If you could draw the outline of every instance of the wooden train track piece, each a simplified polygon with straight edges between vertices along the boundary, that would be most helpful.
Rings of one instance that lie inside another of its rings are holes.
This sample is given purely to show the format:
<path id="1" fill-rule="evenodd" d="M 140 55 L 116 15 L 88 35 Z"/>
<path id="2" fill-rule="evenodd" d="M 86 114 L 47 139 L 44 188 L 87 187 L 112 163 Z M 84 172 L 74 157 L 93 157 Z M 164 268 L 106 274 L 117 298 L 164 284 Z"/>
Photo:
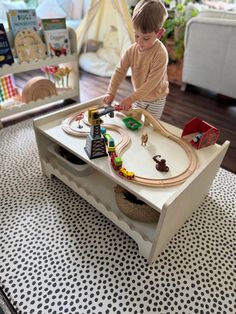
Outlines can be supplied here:
<path id="1" fill-rule="evenodd" d="M 146 125 L 150 123 L 155 131 L 161 133 L 162 135 L 175 142 L 184 150 L 187 156 L 189 161 L 188 165 L 185 170 L 181 173 L 177 175 L 170 178 L 155 179 L 143 177 L 135 175 L 131 182 L 147 186 L 153 186 L 164 187 L 177 185 L 183 183 L 189 176 L 193 174 L 197 166 L 197 156 L 195 152 L 190 144 L 174 134 L 169 131 L 147 111 L 140 108 L 131 109 L 127 114 L 135 116 L 133 118 L 140 118 L 143 113 L 146 121 Z M 129 144 L 131 140 L 130 138 L 124 130 L 124 129 L 116 125 L 108 124 L 102 125 L 108 129 L 113 130 L 117 132 L 121 135 L 122 140 L 116 145 L 116 153 L 119 157 L 124 151 L 124 150 Z M 72 130 L 71 123 L 76 120 L 77 114 L 63 120 L 62 125 L 63 130 L 67 133 L 74 136 L 85 137 L 87 136 L 88 132 L 84 132 L 80 130 Z M 127 180 L 129 180 L 124 177 L 121 177 Z"/>
<path id="2" fill-rule="evenodd" d="M 22 101 L 26 103 L 28 103 L 32 101 L 36 101 L 39 99 L 43 99 L 47 97 L 50 97 L 54 95 L 57 95 L 57 90 L 54 83 L 51 81 L 42 77 L 35 77 L 31 79 L 30 79 L 26 85 L 25 86 L 22 92 Z"/>
<path id="3" fill-rule="evenodd" d="M 79 116 L 82 112 L 82 111 L 68 117 L 62 121 L 62 127 L 65 132 L 70 135 L 78 137 L 85 137 L 87 136 L 89 132 L 81 130 L 82 129 L 76 129 L 76 130 L 71 127 L 73 126 L 71 126 L 74 121 L 76 121 L 78 114 Z"/>
<path id="4" fill-rule="evenodd" d="M 62 127 L 64 131 L 68 134 L 78 137 L 85 137 L 87 136 L 89 132 L 88 131 L 84 131 L 80 129 L 76 129 L 76 130 L 71 127 L 71 125 L 75 120 L 76 122 L 77 116 L 82 112 L 79 112 L 75 115 L 73 115 L 67 118 L 62 121 Z M 124 130 L 124 129 L 116 125 L 108 124 L 103 124 L 103 126 L 109 130 L 113 130 L 117 132 L 121 135 L 122 140 L 116 145 L 116 148 L 117 154 L 120 154 L 130 142 L 131 141 L 130 137 Z M 86 121 L 84 119 L 84 123 L 88 125 L 91 125 Z"/>
<path id="5" fill-rule="evenodd" d="M 139 117 L 143 114 L 148 123 L 152 125 L 154 130 L 161 133 L 164 136 L 175 142 L 182 147 L 186 154 L 189 160 L 189 164 L 187 168 L 183 172 L 176 176 L 170 178 L 164 179 L 151 179 L 138 176 L 135 175 L 134 181 L 139 184 L 145 184 L 143 185 L 153 186 L 157 185 L 161 187 L 177 185 L 183 183 L 195 170 L 197 166 L 197 156 L 191 145 L 179 137 L 172 133 L 167 130 L 161 123 L 161 122 L 156 120 L 150 113 L 143 109 L 139 108 L 133 108 L 127 113 L 130 115 L 135 117 Z"/>

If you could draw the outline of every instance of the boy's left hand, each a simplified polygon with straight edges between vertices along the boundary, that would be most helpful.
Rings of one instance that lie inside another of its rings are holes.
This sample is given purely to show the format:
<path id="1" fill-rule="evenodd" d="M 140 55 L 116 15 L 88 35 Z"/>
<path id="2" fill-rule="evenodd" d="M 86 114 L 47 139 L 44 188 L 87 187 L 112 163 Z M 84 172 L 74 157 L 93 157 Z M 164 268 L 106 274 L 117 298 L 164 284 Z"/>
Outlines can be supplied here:
<path id="1" fill-rule="evenodd" d="M 132 106 L 132 100 L 129 98 L 127 98 L 123 100 L 120 102 L 121 103 L 115 106 L 115 110 L 120 111 L 128 111 Z"/>

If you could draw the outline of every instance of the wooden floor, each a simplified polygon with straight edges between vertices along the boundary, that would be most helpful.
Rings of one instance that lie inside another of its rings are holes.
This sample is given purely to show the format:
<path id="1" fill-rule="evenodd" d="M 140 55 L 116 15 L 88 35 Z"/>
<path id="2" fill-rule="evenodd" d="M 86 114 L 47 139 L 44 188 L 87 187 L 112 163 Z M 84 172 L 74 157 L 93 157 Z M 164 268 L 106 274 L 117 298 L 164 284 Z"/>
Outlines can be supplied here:
<path id="1" fill-rule="evenodd" d="M 167 98 L 167 101 L 162 118 L 163 121 L 173 124 L 175 126 L 182 128 L 186 122 L 196 116 L 204 120 L 218 128 L 220 131 L 220 136 L 218 143 L 222 144 L 225 140 L 229 140 L 231 144 L 222 164 L 222 167 L 232 172 L 236 173 L 236 100 L 221 96 L 190 86 L 188 86 L 185 92 L 180 91 L 180 86 L 174 84 L 170 84 L 170 93 Z M 80 72 L 80 97 L 82 102 L 104 94 L 108 85 L 109 78 L 100 77 L 83 72 Z M 7 126 L 22 120 L 48 111 L 55 110 L 55 107 L 52 108 L 49 106 L 42 111 L 37 109 L 26 115 L 23 114 L 9 118 L 4 120 L 3 125 Z M 128 96 L 132 88 L 130 79 L 126 79 L 122 84 L 117 96 L 116 100 L 119 101 L 124 97 Z M 22 80 L 19 76 L 17 80 Z"/>

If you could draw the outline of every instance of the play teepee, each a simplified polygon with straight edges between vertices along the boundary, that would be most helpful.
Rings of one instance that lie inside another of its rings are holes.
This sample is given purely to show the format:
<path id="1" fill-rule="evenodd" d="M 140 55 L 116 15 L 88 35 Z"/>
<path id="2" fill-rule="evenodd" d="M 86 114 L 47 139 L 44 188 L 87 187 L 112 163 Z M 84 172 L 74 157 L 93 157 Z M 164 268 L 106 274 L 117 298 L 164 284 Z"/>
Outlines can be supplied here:
<path id="1" fill-rule="evenodd" d="M 93 0 L 88 11 L 76 32 L 77 38 L 79 57 L 79 61 L 81 68 L 91 73 L 103 76 L 110 76 L 113 74 L 115 67 L 126 50 L 133 42 L 133 34 L 131 18 L 126 1 L 124 0 Z"/>

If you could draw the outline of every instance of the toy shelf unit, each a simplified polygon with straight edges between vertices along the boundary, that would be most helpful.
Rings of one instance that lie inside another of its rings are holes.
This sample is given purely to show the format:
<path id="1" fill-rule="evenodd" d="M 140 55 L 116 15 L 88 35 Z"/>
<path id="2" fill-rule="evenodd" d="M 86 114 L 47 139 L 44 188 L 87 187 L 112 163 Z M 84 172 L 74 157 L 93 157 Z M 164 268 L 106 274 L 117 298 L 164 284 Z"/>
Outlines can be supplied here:
<path id="1" fill-rule="evenodd" d="M 14 63 L 10 65 L 6 64 L 0 67 L 0 79 L 12 75 L 17 74 L 47 67 L 59 66 L 59 68 L 66 68 L 71 70 L 68 76 L 65 80 L 66 83 L 64 87 L 64 82 L 57 81 L 57 84 L 54 83 L 52 75 L 49 81 L 46 77 L 46 75 L 43 71 L 39 78 L 31 78 L 32 84 L 28 86 L 28 91 L 27 95 L 29 95 L 29 89 L 33 99 L 25 102 L 23 96 L 17 96 L 5 102 L 1 101 L 0 110 L 0 128 L 2 125 L 2 119 L 9 116 L 36 108 L 47 104 L 51 104 L 61 102 L 67 99 L 72 99 L 78 102 L 80 98 L 79 85 L 79 79 L 78 60 L 76 40 L 76 35 L 74 29 L 68 28 L 71 49 L 71 53 L 66 55 L 56 56 L 51 57 L 46 55 L 44 59 L 19 62 L 16 56 Z M 7 34 L 10 45 L 14 52 L 14 42 L 11 30 Z M 49 83 L 54 86 L 55 91 L 52 94 Z M 43 38 L 42 31 L 39 31 L 40 38 Z M 34 83 L 34 79 L 39 80 Z"/>
<path id="2" fill-rule="evenodd" d="M 100 158 L 90 159 L 85 151 L 86 137 L 73 136 L 64 131 L 61 124 L 69 117 L 86 111 L 95 106 L 102 107 L 102 96 L 87 102 L 73 105 L 35 119 L 34 120 L 34 127 L 43 174 L 49 177 L 55 176 L 95 207 L 100 212 L 131 237 L 138 245 L 140 254 L 151 263 L 157 260 L 160 253 L 196 208 L 200 205 L 207 193 L 224 157 L 229 145 L 228 140 L 222 145 L 215 144 L 199 150 L 192 148 L 197 156 L 198 163 L 194 172 L 182 183 L 172 186 L 148 186 L 137 184 L 118 175 L 111 166 L 109 155 Z M 169 138 L 161 135 L 150 125 L 144 127 L 149 135 L 149 140 L 146 146 L 141 146 L 140 135 L 144 126 L 135 131 L 127 128 L 117 112 L 114 118 L 103 117 L 106 128 L 111 122 L 113 129 L 122 129 L 123 134 L 127 134 L 132 138 L 122 155 L 123 162 L 127 165 L 129 162 L 129 167 L 134 164 L 134 171 L 149 171 L 149 165 L 152 171 L 147 172 L 147 176 L 152 175 L 169 176 L 177 170 L 173 167 L 184 169 L 185 163 L 182 150 L 177 147 L 173 158 L 172 144 Z M 141 222 L 130 218 L 121 211 L 118 205 L 115 192 L 117 185 L 131 193 L 146 204 L 159 213 L 159 219 L 153 222 Z M 169 174 L 157 174 L 151 155 L 156 153 L 155 149 L 162 151 L 165 149 L 165 156 L 171 169 Z M 74 158 L 82 161 L 83 165 L 74 163 L 62 157 L 60 153 L 61 149 L 68 151 Z M 180 139 L 182 130 L 166 123 L 162 123 L 165 128 Z M 137 162 L 136 158 L 141 158 L 143 163 Z M 117 140 L 115 132 L 110 134 Z M 85 128 L 89 126 L 85 123 Z M 139 149 L 139 154 L 135 153 Z"/>

